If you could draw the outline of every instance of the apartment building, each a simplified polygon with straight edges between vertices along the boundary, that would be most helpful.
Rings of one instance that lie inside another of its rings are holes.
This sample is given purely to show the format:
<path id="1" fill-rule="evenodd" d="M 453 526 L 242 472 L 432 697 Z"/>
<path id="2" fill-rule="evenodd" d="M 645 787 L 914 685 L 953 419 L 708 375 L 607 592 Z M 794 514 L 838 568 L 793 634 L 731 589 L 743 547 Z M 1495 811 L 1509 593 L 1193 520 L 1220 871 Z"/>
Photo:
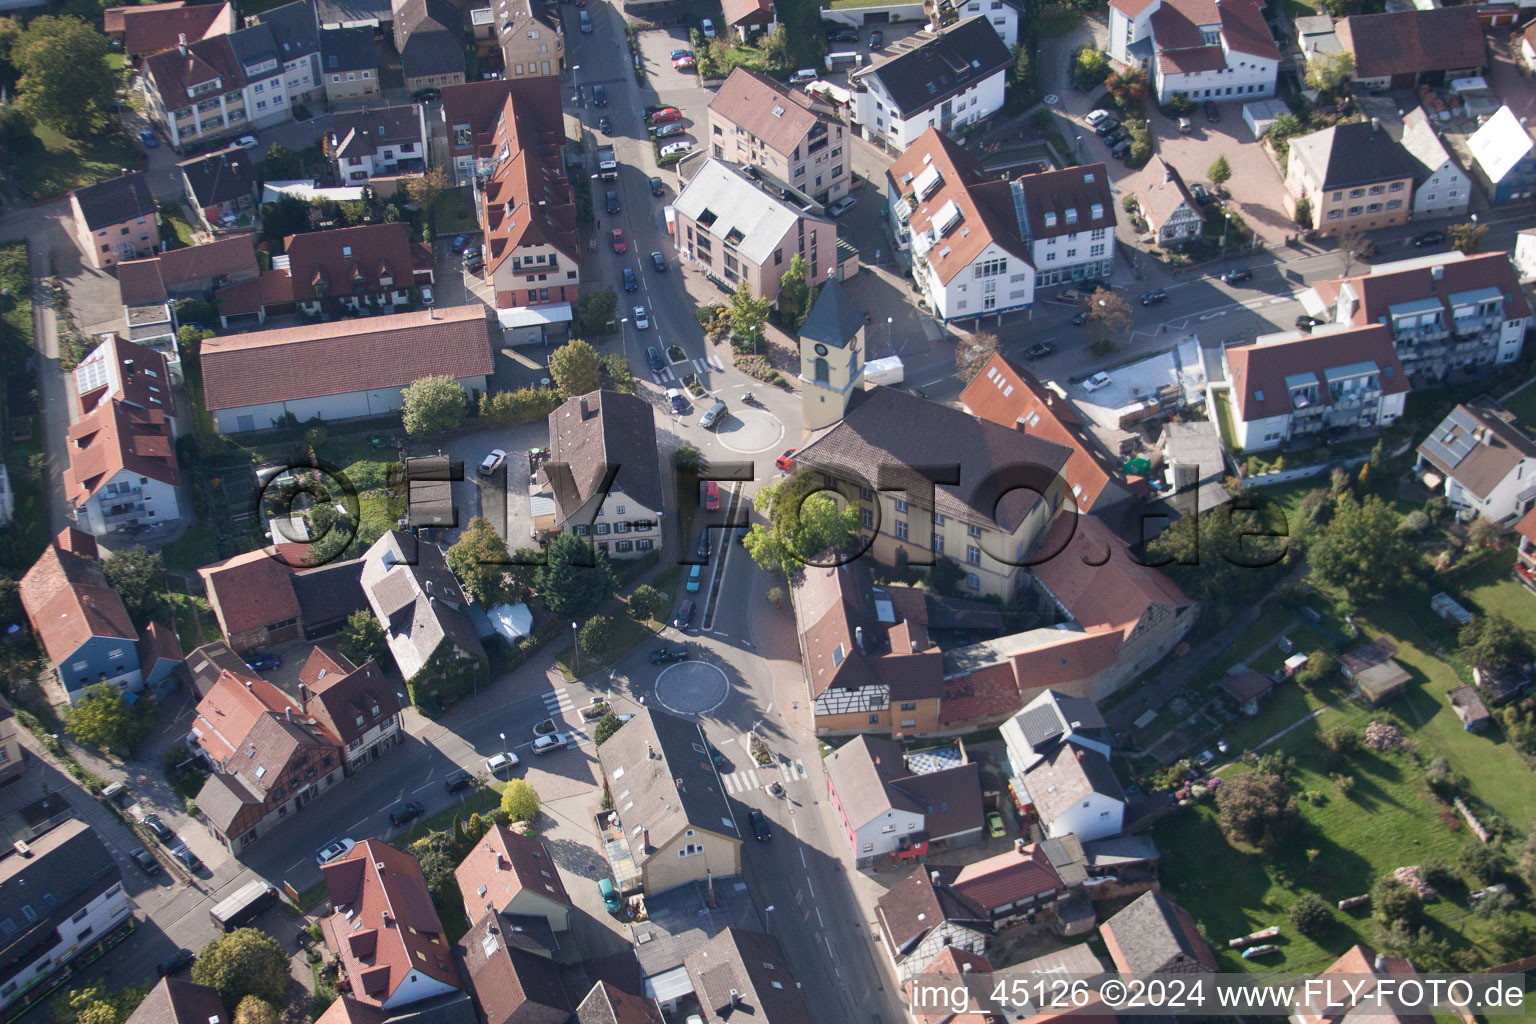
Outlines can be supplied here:
<path id="1" fill-rule="evenodd" d="M 248 18 L 248 27 L 239 34 L 270 35 L 272 54 L 283 69 L 283 90 L 288 104 L 307 103 L 320 98 L 323 94 L 320 28 L 315 0 L 301 0 L 252 15 Z M 267 38 L 261 37 L 264 45 Z"/>
<path id="2" fill-rule="evenodd" d="M 248 110 L 245 78 L 242 64 L 231 43 L 232 36 L 218 36 L 190 43 L 183 40 L 173 49 L 147 57 L 143 66 L 143 80 L 150 118 L 159 125 L 175 149 L 189 142 L 247 129 L 253 119 Z M 281 95 L 281 74 L 273 75 L 275 62 L 268 68 L 262 91 L 275 82 Z M 270 96 L 264 95 L 264 114 L 270 113 Z M 287 110 L 285 95 L 282 108 Z"/>
<path id="3" fill-rule="evenodd" d="M 322 56 L 321 61 L 326 98 L 330 105 L 351 101 L 367 100 L 380 94 L 377 51 L 375 47 L 372 30 L 359 27 L 323 29 L 321 35 Z"/>
<path id="4" fill-rule="evenodd" d="M 845 125 L 830 106 L 796 89 L 791 89 L 764 75 L 744 68 L 735 68 L 709 104 L 709 141 L 711 156 L 734 164 L 758 166 L 825 205 L 846 195 L 853 177 Z"/>
<path id="5" fill-rule="evenodd" d="M 1018 45 L 1018 33 L 1021 16 L 1019 8 L 1010 0 L 923 0 L 923 11 L 928 23 L 943 28 L 963 20 L 979 17 L 986 18 L 1006 47 L 1011 50 Z"/>
<path id="6" fill-rule="evenodd" d="M 508 78 L 554 76 L 558 79 L 565 71 L 565 48 L 562 20 L 554 6 L 547 6 L 540 0 L 492 0 L 493 23 L 496 45 L 499 49 L 504 63 L 503 74 Z"/>
<path id="7" fill-rule="evenodd" d="M 160 245 L 157 210 L 144 172 L 135 172 L 78 189 L 71 193 L 70 202 L 75 238 L 85 260 L 93 269 L 102 270 L 121 261 L 154 256 Z"/>
<path id="8" fill-rule="evenodd" d="M 466 55 L 460 10 L 447 0 L 392 0 L 394 42 L 401 59 L 401 66 L 407 91 L 413 93 L 429 88 L 438 88 L 463 83 L 466 78 Z"/>
<path id="9" fill-rule="evenodd" d="M 369 180 L 375 177 L 425 172 L 427 165 L 427 131 L 424 106 L 416 103 L 335 113 L 326 151 L 336 165 L 337 180 L 349 183 Z"/>
<path id="10" fill-rule="evenodd" d="M 854 90 L 853 117 L 867 139 L 900 153 L 931 127 L 947 133 L 990 116 L 1003 106 L 1007 73 L 1015 60 L 988 19 L 974 16 L 935 33 L 920 33 L 892 46 L 893 56 L 872 66 L 850 73 L 850 84 Z"/>
<path id="11" fill-rule="evenodd" d="M 1116 60 L 1148 71 L 1158 103 L 1165 104 L 1179 96 L 1193 101 L 1234 99 L 1245 101 L 1274 94 L 1281 56 L 1258 0 L 1111 0 L 1108 51 Z"/>
<path id="12" fill-rule="evenodd" d="M 1416 165 L 1399 143 L 1374 122 L 1349 122 L 1291 139 L 1285 180 L 1292 212 L 1303 198 L 1311 208 L 1311 224 L 1323 235 L 1354 233 L 1407 223 L 1413 211 L 1412 199 Z"/>

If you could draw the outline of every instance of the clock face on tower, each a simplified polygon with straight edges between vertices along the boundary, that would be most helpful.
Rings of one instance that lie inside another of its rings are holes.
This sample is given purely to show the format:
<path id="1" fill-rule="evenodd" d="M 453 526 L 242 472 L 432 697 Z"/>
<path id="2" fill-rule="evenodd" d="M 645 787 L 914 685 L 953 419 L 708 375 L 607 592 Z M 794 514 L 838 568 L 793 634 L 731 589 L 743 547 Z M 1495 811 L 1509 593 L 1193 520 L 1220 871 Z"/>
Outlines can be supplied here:
<path id="1" fill-rule="evenodd" d="M 819 343 L 815 345 L 815 351 L 817 355 L 825 357 L 828 353 L 827 347 L 823 344 Z"/>

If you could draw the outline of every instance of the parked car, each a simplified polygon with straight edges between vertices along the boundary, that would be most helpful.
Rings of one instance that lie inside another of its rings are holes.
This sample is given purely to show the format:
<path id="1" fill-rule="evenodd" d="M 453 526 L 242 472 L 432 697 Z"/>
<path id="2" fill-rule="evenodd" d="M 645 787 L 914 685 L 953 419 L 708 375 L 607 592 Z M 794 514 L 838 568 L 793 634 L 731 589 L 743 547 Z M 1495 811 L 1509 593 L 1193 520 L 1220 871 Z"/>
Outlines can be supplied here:
<path id="1" fill-rule="evenodd" d="M 490 475 L 496 468 L 506 458 L 506 451 L 499 449 L 493 449 L 485 458 L 479 466 L 478 471 L 480 475 Z"/>
<path id="2" fill-rule="evenodd" d="M 608 106 L 608 99 L 605 87 L 600 84 L 595 84 L 592 89 L 593 106 L 601 108 Z"/>
<path id="3" fill-rule="evenodd" d="M 635 306 L 633 309 L 633 321 L 637 329 L 644 330 L 649 328 L 650 322 L 646 311 L 643 306 Z"/>
<path id="4" fill-rule="evenodd" d="M 138 847 L 131 851 L 130 856 L 147 876 L 155 876 L 160 874 L 162 869 L 157 859 L 143 847 Z"/>
<path id="5" fill-rule="evenodd" d="M 1111 150 L 1111 155 L 1122 161 L 1126 161 L 1132 148 L 1131 141 L 1122 141 Z"/>
<path id="6" fill-rule="evenodd" d="M 1088 321 L 1090 311 L 1086 309 L 1080 311 L 1072 318 L 1071 323 L 1075 326 L 1081 327 Z"/>
<path id="7" fill-rule="evenodd" d="M 185 844 L 185 842 L 178 837 L 175 845 L 171 847 L 170 853 L 183 863 L 189 871 L 194 873 L 204 870 L 204 864 Z"/>
<path id="8" fill-rule="evenodd" d="M 536 738 L 533 742 L 532 749 L 537 756 L 564 749 L 571 745 L 572 740 L 569 734 L 558 732 Z"/>
<path id="9" fill-rule="evenodd" d="M 158 139 L 154 132 L 148 129 L 139 131 L 138 136 L 142 144 L 147 148 L 157 148 L 158 144 Z"/>
<path id="10" fill-rule="evenodd" d="M 658 139 L 666 138 L 675 135 L 680 134 L 685 130 L 685 126 L 678 122 L 674 122 L 657 126 L 654 131 L 654 135 Z"/>
<path id="11" fill-rule="evenodd" d="M 601 115 L 598 119 L 597 126 L 599 130 L 604 133 L 612 133 L 612 123 L 610 118 L 606 115 Z"/>
<path id="12" fill-rule="evenodd" d="M 486 770 L 493 776 L 498 776 L 516 766 L 520 763 L 520 759 L 515 753 L 507 752 L 500 752 L 485 760 Z"/>
<path id="13" fill-rule="evenodd" d="M 701 418 L 699 425 L 706 429 L 714 428 L 727 412 L 726 403 L 717 399 Z"/>
<path id="14" fill-rule="evenodd" d="M 316 860 L 319 865 L 324 865 L 349 853 L 356 845 L 355 841 L 349 838 L 341 838 L 331 842 L 316 852 Z"/>
<path id="15" fill-rule="evenodd" d="M 653 251 L 650 255 L 651 263 L 655 272 L 666 272 L 667 266 L 664 254 L 660 251 Z"/>
<path id="16" fill-rule="evenodd" d="M 794 457 L 796 453 L 796 449 L 785 450 L 777 459 L 775 463 L 777 468 L 785 472 L 789 472 L 793 471 L 796 465 Z"/>
<path id="17" fill-rule="evenodd" d="M 613 190 L 606 190 L 605 195 L 605 208 L 607 213 L 614 214 L 620 212 L 619 202 L 617 192 Z"/>
<path id="18" fill-rule="evenodd" d="M 196 954 L 188 948 L 180 948 L 156 965 L 157 974 L 161 977 L 166 977 L 176 973 L 190 965 L 196 960 Z"/>
<path id="19" fill-rule="evenodd" d="M 789 85 L 794 85 L 814 81 L 818 76 L 818 72 L 813 68 L 798 69 L 790 75 L 788 81 Z"/>
<path id="20" fill-rule="evenodd" d="M 264 652 L 259 652 L 252 655 L 247 664 L 254 671 L 269 671 L 275 669 L 281 665 L 281 656 Z"/>
<path id="21" fill-rule="evenodd" d="M 665 187 L 661 177 L 650 177 L 649 182 L 652 196 L 661 196 L 665 194 Z"/>
<path id="22" fill-rule="evenodd" d="M 1144 306 L 1149 306 L 1161 303 L 1167 300 L 1168 296 L 1164 290 L 1160 289 L 1154 289 L 1143 294 L 1140 299 L 1140 303 Z"/>
<path id="23" fill-rule="evenodd" d="M 699 541 L 696 548 L 699 557 L 707 559 L 711 552 L 711 548 L 710 531 L 706 526 L 700 533 Z"/>
<path id="24" fill-rule="evenodd" d="M 682 602 L 677 613 L 674 617 L 672 624 L 675 629 L 686 630 L 691 626 L 694 612 L 694 603 L 690 598 Z"/>
<path id="25" fill-rule="evenodd" d="M 837 28 L 833 29 L 829 29 L 827 37 L 830 42 L 845 43 L 854 43 L 858 42 L 859 36 L 857 30 L 850 28 Z"/>
<path id="26" fill-rule="evenodd" d="M 1005 836 L 1007 831 L 1002 815 L 996 811 L 987 812 L 986 819 L 989 835 L 994 838 L 1001 838 Z"/>
<path id="27" fill-rule="evenodd" d="M 706 481 L 704 484 L 704 508 L 708 511 L 715 511 L 719 509 L 720 505 L 720 500 L 718 482 L 714 481 Z"/>
<path id="28" fill-rule="evenodd" d="M 1101 371 L 1093 375 L 1082 382 L 1082 385 L 1085 390 L 1091 392 L 1101 389 L 1107 386 L 1111 383 L 1111 377 L 1106 373 Z"/>
<path id="29" fill-rule="evenodd" d="M 1208 205 L 1213 202 L 1215 197 L 1200 183 L 1196 183 L 1190 186 L 1190 190 L 1192 195 L 1201 206 Z"/>
<path id="30" fill-rule="evenodd" d="M 1251 280 L 1253 276 L 1252 270 L 1246 268 L 1231 268 L 1221 275 L 1220 278 L 1224 283 L 1232 284 L 1244 282 Z"/>
<path id="31" fill-rule="evenodd" d="M 173 833 L 156 814 L 150 813 L 143 818 L 142 823 L 158 841 L 165 843 L 173 837 Z"/>
<path id="32" fill-rule="evenodd" d="M 474 778 L 467 770 L 457 769 L 444 778 L 444 785 L 447 792 L 454 793 L 466 788 L 473 784 Z"/>
<path id="33" fill-rule="evenodd" d="M 417 102 L 435 102 L 441 99 L 441 90 L 434 87 L 429 87 L 418 90 L 412 94 L 412 98 Z"/>
<path id="34" fill-rule="evenodd" d="M 599 880 L 598 888 L 606 910 L 613 914 L 619 913 L 623 907 L 623 902 L 612 880 L 606 877 Z"/>
<path id="35" fill-rule="evenodd" d="M 1120 129 L 1121 123 L 1113 117 L 1107 117 L 1094 126 L 1095 133 L 1102 138 L 1107 136 Z"/>
<path id="36" fill-rule="evenodd" d="M 1050 343 L 1038 343 L 1029 348 L 1025 353 L 1025 358 L 1029 360 L 1043 358 L 1056 353 L 1056 347 Z"/>
<path id="37" fill-rule="evenodd" d="M 612 251 L 617 254 L 621 254 L 627 252 L 627 243 L 625 239 L 624 233 L 621 228 L 613 228 L 610 233 Z"/>
<path id="38" fill-rule="evenodd" d="M 695 58 L 690 54 L 685 54 L 681 56 L 673 58 L 672 63 L 673 67 L 678 70 L 683 71 L 694 69 L 696 66 Z"/>
<path id="39" fill-rule="evenodd" d="M 1295 324 L 1296 329 L 1302 331 L 1310 333 L 1313 328 L 1326 322 L 1310 315 L 1301 314 L 1296 317 Z"/>
<path id="40" fill-rule="evenodd" d="M 1089 112 L 1085 117 L 1085 121 L 1088 126 L 1092 128 L 1097 128 L 1097 126 L 1107 119 L 1112 119 L 1113 115 L 1110 111 L 1103 109 L 1096 109 Z"/>
<path id="41" fill-rule="evenodd" d="M 404 801 L 391 808 L 389 816 L 392 824 L 396 826 L 402 825 L 424 814 L 424 808 L 421 803 L 414 801 Z"/>
<path id="42" fill-rule="evenodd" d="M 621 270 L 621 278 L 624 291 L 630 293 L 637 291 L 638 287 L 638 282 L 635 274 L 632 268 L 626 267 Z"/>
<path id="43" fill-rule="evenodd" d="M 703 18 L 700 25 L 702 34 L 708 39 L 713 39 L 716 35 L 716 30 L 710 18 Z"/>
<path id="44" fill-rule="evenodd" d="M 689 407 L 689 403 L 681 390 L 677 388 L 668 388 L 664 394 L 667 399 L 671 408 L 674 413 L 682 414 L 686 413 Z"/>
<path id="45" fill-rule="evenodd" d="M 871 32 L 869 40 L 869 47 L 872 51 L 883 47 L 883 30 L 876 29 Z"/>
<path id="46" fill-rule="evenodd" d="M 684 154 L 691 150 L 693 142 L 685 140 L 667 144 L 660 149 L 659 156 L 663 158 Z"/>
<path id="47" fill-rule="evenodd" d="M 675 60 L 683 56 L 693 56 L 692 51 L 684 48 L 677 48 L 670 52 L 670 59 Z"/>
<path id="48" fill-rule="evenodd" d="M 661 352 L 658 348 L 652 346 L 647 348 L 646 352 L 648 363 L 652 372 L 659 374 L 663 372 L 666 368 L 666 362 Z"/>
<path id="49" fill-rule="evenodd" d="M 1193 125 L 1191 121 L 1188 117 L 1180 117 L 1178 120 L 1178 129 L 1181 134 L 1191 134 L 1193 131 Z"/>
<path id="50" fill-rule="evenodd" d="M 239 138 L 238 143 L 239 146 L 246 149 L 253 149 L 259 147 L 259 141 L 255 136 L 247 135 Z"/>
<path id="51" fill-rule="evenodd" d="M 693 565 L 685 583 L 685 589 L 690 592 L 697 592 L 700 588 L 702 580 L 702 566 L 698 565 Z"/>
<path id="52" fill-rule="evenodd" d="M 666 664 L 687 660 L 687 649 L 682 647 L 663 647 L 652 651 L 649 656 L 651 664 Z"/>
<path id="53" fill-rule="evenodd" d="M 759 809 L 754 808 L 749 811 L 749 820 L 753 834 L 758 841 L 766 841 L 772 837 L 772 830 L 763 812 Z"/>
<path id="54" fill-rule="evenodd" d="M 1219 123 L 1221 119 L 1220 111 L 1216 103 L 1212 100 L 1207 100 L 1204 105 L 1205 115 L 1208 122 L 1213 123 Z"/>
<path id="55" fill-rule="evenodd" d="M 589 34 L 593 32 L 593 25 L 589 13 L 585 9 L 579 10 L 579 24 L 580 32 L 584 34 Z"/>
<path id="56" fill-rule="evenodd" d="M 1428 231 L 1415 236 L 1412 243 L 1416 247 L 1423 247 L 1443 244 L 1447 238 L 1443 231 Z"/>
<path id="57" fill-rule="evenodd" d="M 828 214 L 833 217 L 838 217 L 853 207 L 856 203 L 856 198 L 849 196 L 845 196 L 828 207 Z"/>
<path id="58" fill-rule="evenodd" d="M 668 106 L 661 108 L 647 115 L 648 121 L 654 125 L 680 121 L 683 115 L 678 108 Z"/>

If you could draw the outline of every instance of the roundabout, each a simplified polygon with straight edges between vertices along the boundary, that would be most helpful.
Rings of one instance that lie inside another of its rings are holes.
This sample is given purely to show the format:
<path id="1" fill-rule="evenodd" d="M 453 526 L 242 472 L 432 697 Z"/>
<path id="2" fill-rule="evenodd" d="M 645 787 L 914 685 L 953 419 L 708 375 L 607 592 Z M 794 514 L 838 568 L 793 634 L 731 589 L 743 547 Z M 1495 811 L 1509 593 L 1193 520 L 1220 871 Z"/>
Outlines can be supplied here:
<path id="1" fill-rule="evenodd" d="M 677 714 L 690 715 L 707 714 L 723 704 L 730 692 L 730 685 L 724 670 L 707 662 L 691 660 L 672 665 L 662 671 L 655 681 L 655 700 L 665 708 Z"/>
<path id="2" fill-rule="evenodd" d="M 767 411 L 751 408 L 744 408 L 732 411 L 722 422 L 716 431 L 719 443 L 728 450 L 742 454 L 754 454 L 770 450 L 778 446 L 784 435 L 784 427 L 778 419 Z"/>

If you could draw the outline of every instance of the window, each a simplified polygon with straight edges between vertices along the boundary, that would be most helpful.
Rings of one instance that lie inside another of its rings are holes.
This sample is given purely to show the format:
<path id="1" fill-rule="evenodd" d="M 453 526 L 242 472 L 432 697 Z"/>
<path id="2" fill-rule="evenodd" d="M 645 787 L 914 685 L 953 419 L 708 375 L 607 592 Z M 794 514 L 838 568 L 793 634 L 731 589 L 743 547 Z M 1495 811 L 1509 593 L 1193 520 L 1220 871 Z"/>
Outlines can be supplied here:
<path id="1" fill-rule="evenodd" d="M 879 714 L 870 714 L 868 718 L 868 723 L 873 725 L 879 723 Z"/>
<path id="2" fill-rule="evenodd" d="M 966 579 L 967 587 L 972 590 L 980 590 L 980 585 L 979 576 L 974 573 L 968 573 Z"/>
<path id="3" fill-rule="evenodd" d="M 1358 206 L 1353 206 L 1348 209 L 1348 216 L 1359 216 L 1362 212 L 1362 207 L 1357 205 Z"/>
<path id="4" fill-rule="evenodd" d="M 860 499 L 863 501 L 871 501 L 873 497 L 873 493 L 870 488 L 860 487 L 859 492 Z"/>
<path id="5" fill-rule="evenodd" d="M 898 520 L 895 524 L 895 535 L 898 540 L 904 541 L 908 540 L 908 525 L 906 521 Z"/>
<path id="6" fill-rule="evenodd" d="M 895 829 L 895 825 L 893 824 L 882 826 L 882 833 L 887 834 L 894 833 Z"/>
<path id="7" fill-rule="evenodd" d="M 861 511 L 861 526 L 865 529 L 874 529 L 874 524 L 873 513 L 871 509 L 863 508 Z"/>
<path id="8" fill-rule="evenodd" d="M 1382 204 L 1378 202 L 1376 203 L 1372 203 L 1367 206 L 1367 213 L 1379 213 L 1382 209 Z"/>
<path id="9" fill-rule="evenodd" d="M 1385 186 L 1379 185 L 1369 186 L 1368 195 L 1381 195 L 1385 190 Z"/>
<path id="10" fill-rule="evenodd" d="M 1344 212 L 1340 209 L 1336 208 L 1328 211 L 1327 219 L 1333 220 L 1342 218 Z"/>
<path id="11" fill-rule="evenodd" d="M 1392 199 L 1387 202 L 1386 206 L 1388 210 L 1393 210 L 1401 208 L 1403 204 L 1403 200 L 1397 199 Z"/>
<path id="12" fill-rule="evenodd" d="M 936 555 L 944 555 L 944 538 L 942 534 L 935 533 L 933 536 L 933 550 Z"/>
<path id="13" fill-rule="evenodd" d="M 1398 181 L 1390 184 L 1389 191 L 1395 192 L 1402 191 L 1405 187 L 1403 181 Z M 1456 195 L 1456 191 L 1452 190 L 1449 194 L 1453 197 Z"/>
<path id="14" fill-rule="evenodd" d="M 895 511 L 898 513 L 904 514 L 908 512 L 908 506 L 906 501 L 898 499 L 894 501 Z"/>
<path id="15" fill-rule="evenodd" d="M 969 537 L 978 538 L 981 536 L 981 531 L 980 527 L 973 525 L 969 525 L 967 530 Z"/>
<path id="16" fill-rule="evenodd" d="M 972 545 L 968 545 L 966 551 L 966 559 L 968 564 L 979 565 L 981 553 L 979 547 Z"/>
<path id="17" fill-rule="evenodd" d="M 916 711 L 916 702 L 904 702 L 900 704 L 900 710 L 904 712 L 912 711 Z"/>

